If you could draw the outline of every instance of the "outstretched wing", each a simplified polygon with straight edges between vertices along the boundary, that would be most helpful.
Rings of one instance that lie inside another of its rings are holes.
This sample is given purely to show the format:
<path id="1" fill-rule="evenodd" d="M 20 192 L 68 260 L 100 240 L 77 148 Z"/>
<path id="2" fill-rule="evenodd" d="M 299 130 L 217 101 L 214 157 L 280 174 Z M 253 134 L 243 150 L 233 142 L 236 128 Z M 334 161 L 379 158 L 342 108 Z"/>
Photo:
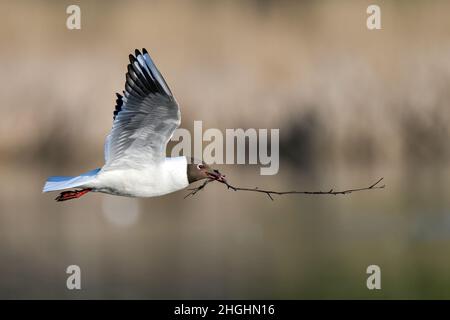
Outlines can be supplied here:
<path id="1" fill-rule="evenodd" d="M 180 123 L 180 111 L 177 103 L 164 79 L 150 57 L 146 49 L 142 49 L 142 53 L 136 49 L 135 56 L 129 55 L 130 62 L 126 76 L 125 89 L 123 95 L 117 94 L 116 107 L 114 113 L 112 129 L 105 142 L 105 169 L 119 166 L 138 167 L 143 164 L 160 161 L 165 158 L 165 151 L 167 143 Z"/>

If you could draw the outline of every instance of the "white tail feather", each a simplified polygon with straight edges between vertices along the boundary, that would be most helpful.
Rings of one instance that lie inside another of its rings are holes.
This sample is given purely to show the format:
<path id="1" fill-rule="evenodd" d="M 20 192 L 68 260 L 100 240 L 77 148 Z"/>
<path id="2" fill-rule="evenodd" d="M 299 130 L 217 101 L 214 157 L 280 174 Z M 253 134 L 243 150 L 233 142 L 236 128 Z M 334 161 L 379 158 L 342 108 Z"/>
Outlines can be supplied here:
<path id="1" fill-rule="evenodd" d="M 81 175 L 73 177 L 74 176 L 53 176 L 48 178 L 44 186 L 43 191 L 44 192 L 54 191 L 77 187 L 84 185 L 89 182 L 92 181 L 100 170 L 100 168 L 97 168 Z"/>

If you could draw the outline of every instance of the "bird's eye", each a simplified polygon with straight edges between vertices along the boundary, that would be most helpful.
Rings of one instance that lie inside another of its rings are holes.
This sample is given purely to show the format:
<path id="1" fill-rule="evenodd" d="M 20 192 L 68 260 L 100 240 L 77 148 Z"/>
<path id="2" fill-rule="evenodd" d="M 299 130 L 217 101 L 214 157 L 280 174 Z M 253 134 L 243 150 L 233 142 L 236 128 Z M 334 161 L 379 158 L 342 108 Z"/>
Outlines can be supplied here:
<path id="1" fill-rule="evenodd" d="M 204 169 L 204 165 L 200 164 L 198 164 L 197 167 L 199 170 Z"/>

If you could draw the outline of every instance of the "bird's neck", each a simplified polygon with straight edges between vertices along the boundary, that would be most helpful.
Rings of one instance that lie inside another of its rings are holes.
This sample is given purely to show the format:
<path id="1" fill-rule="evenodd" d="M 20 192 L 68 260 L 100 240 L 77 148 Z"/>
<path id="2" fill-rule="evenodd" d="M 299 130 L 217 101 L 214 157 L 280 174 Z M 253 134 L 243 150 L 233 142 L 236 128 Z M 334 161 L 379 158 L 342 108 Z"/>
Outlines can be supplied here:
<path id="1" fill-rule="evenodd" d="M 181 189 L 182 189 L 189 185 L 187 174 L 187 158 L 183 156 L 175 157 L 165 158 L 164 165 L 166 174 L 168 175 L 175 185 L 176 184 Z"/>

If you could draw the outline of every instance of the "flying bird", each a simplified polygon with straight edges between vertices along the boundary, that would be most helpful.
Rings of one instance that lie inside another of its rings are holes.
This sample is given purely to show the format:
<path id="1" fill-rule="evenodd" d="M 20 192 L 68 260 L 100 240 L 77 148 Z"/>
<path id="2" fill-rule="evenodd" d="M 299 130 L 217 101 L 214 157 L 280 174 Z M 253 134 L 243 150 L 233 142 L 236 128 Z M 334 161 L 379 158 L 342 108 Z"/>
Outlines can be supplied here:
<path id="1" fill-rule="evenodd" d="M 100 192 L 115 195 L 135 197 L 154 197 L 174 192 L 185 188 L 191 183 L 204 179 L 213 180 L 225 183 L 225 176 L 214 170 L 206 164 L 184 156 L 176 157 L 166 157 L 166 147 L 175 130 L 180 124 L 181 116 L 178 104 L 170 89 L 145 48 L 141 52 L 136 49 L 134 55 L 130 54 L 126 77 L 125 88 L 123 95 L 116 93 L 117 97 L 112 128 L 106 139 L 104 147 L 105 163 L 103 167 L 95 169 L 77 176 L 53 176 L 48 178 L 42 192 L 77 188 L 79 189 L 61 192 L 55 200 L 62 201 L 78 198 L 90 192 Z"/>

